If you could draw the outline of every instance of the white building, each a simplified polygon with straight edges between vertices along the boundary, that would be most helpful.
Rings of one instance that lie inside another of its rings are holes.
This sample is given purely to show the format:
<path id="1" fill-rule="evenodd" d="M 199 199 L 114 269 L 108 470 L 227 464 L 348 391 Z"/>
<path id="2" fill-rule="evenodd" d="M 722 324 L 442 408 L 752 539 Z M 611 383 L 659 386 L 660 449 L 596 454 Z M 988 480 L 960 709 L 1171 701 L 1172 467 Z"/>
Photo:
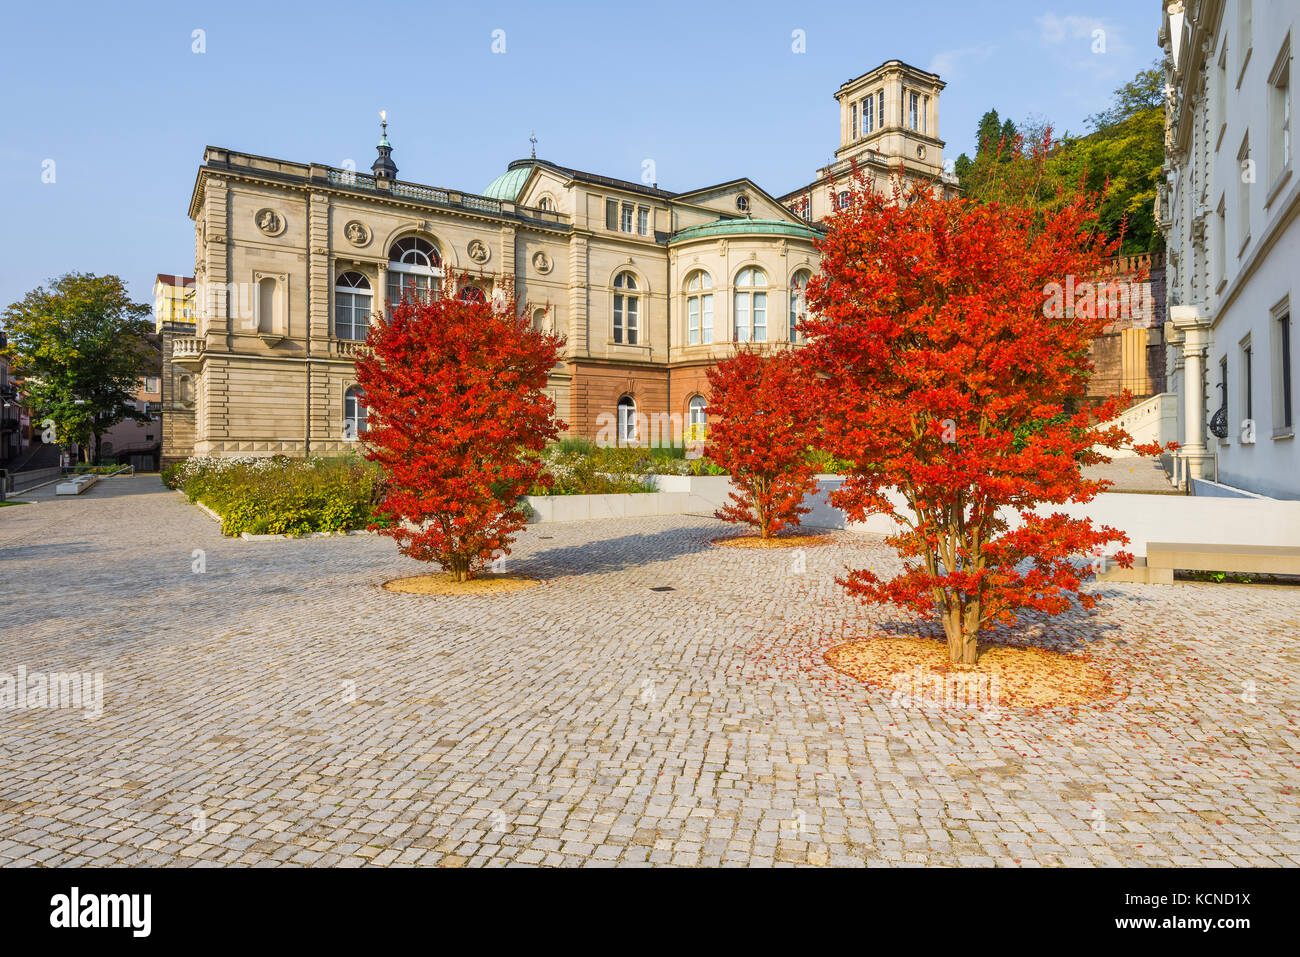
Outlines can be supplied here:
<path id="1" fill-rule="evenodd" d="M 1165 184 L 1158 199 L 1157 217 L 1167 238 L 1168 341 L 1172 349 L 1170 387 L 1180 398 L 1178 471 L 1199 492 L 1220 492 L 1199 479 L 1274 497 L 1300 500 L 1300 446 L 1295 433 L 1300 411 L 1300 368 L 1292 311 L 1300 302 L 1300 177 L 1295 174 L 1293 59 L 1300 17 L 1300 0 L 1166 0 L 1159 40 L 1168 57 Z"/>

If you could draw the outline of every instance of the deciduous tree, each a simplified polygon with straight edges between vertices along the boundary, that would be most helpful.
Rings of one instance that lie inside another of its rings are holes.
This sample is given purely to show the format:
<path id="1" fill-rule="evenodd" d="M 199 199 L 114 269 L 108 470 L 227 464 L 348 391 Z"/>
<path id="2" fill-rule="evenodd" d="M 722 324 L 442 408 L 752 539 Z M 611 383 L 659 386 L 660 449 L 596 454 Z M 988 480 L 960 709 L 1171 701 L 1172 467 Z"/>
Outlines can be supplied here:
<path id="1" fill-rule="evenodd" d="M 731 492 L 727 504 L 714 513 L 720 520 L 753 525 L 763 539 L 800 524 L 800 517 L 811 509 L 801 503 L 816 488 L 815 469 L 808 451 L 816 424 L 808 382 L 793 353 L 786 351 L 764 357 L 746 349 L 710 368 L 707 373 L 711 391 L 709 403 L 710 424 L 704 455 L 729 472 L 736 490 Z"/>
<path id="2" fill-rule="evenodd" d="M 854 462 L 854 471 L 831 501 L 855 520 L 883 512 L 902 526 L 889 540 L 905 562 L 903 573 L 887 578 L 861 568 L 846 575 L 845 586 L 867 601 L 892 603 L 941 617 L 954 665 L 973 666 L 981 629 L 991 622 L 1013 622 L 1020 608 L 1059 614 L 1073 596 L 1090 608 L 1095 598 L 1078 590 L 1085 574 L 1075 559 L 1128 541 L 1120 531 L 1039 506 L 1087 503 L 1108 484 L 1083 478 L 1080 467 L 1105 460 L 1104 452 L 1132 440 L 1118 427 L 1104 424 L 1129 402 L 1127 395 L 1078 412 L 1090 373 L 1089 346 L 1107 319 L 1044 306 L 1049 284 L 1097 276 L 1116 245 L 1097 236 L 1098 199 L 1077 192 L 1055 209 L 934 197 L 922 186 L 883 194 L 857 189 L 849 206 L 830 217 L 820 274 L 810 283 L 806 359 L 819 375 L 826 402 L 826 438 L 835 456 Z M 1120 552 L 1114 558 L 1126 566 L 1132 557 Z"/>
<path id="3" fill-rule="evenodd" d="M 364 391 L 369 428 L 363 435 L 366 458 L 384 467 L 387 488 L 378 512 L 393 524 L 379 531 L 394 538 L 403 553 L 422 561 L 436 561 L 462 582 L 499 555 L 509 554 L 511 540 L 527 520 L 519 499 L 538 479 L 543 467 L 539 453 L 564 425 L 555 419 L 555 403 L 544 391 L 562 339 L 532 328 L 526 309 L 522 315 L 510 290 L 490 303 L 459 298 L 450 285 L 432 302 L 406 300 L 392 306 L 391 317 L 374 322 L 366 342 L 371 354 L 356 361 L 357 381 Z"/>
<path id="4" fill-rule="evenodd" d="M 53 420 L 58 442 L 89 445 L 92 461 L 98 464 L 101 436 L 117 423 L 129 419 L 146 422 L 148 415 L 136 409 L 133 402 L 141 376 L 148 374 L 157 358 L 157 345 L 150 340 L 149 304 L 133 302 L 119 276 L 72 272 L 35 289 L 5 309 L 3 316 L 14 366 L 21 375 L 35 421 Z"/>

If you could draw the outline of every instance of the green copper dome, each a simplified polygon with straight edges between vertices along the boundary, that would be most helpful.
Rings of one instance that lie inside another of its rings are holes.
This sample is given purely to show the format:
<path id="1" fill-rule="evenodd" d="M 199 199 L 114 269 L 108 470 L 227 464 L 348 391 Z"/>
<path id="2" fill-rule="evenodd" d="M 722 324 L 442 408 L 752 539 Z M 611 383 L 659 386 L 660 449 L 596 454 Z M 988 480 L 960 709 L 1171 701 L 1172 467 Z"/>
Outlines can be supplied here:
<path id="1" fill-rule="evenodd" d="M 807 225 L 782 220 L 768 219 L 730 219 L 684 228 L 673 234 L 669 241 L 673 243 L 716 236 L 750 234 L 786 235 L 810 240 L 818 238 L 822 235 L 821 231 Z"/>
<path id="2" fill-rule="evenodd" d="M 535 166 L 529 164 L 510 168 L 492 181 L 484 190 L 482 195 L 490 198 L 507 201 L 515 201 L 526 180 Z"/>

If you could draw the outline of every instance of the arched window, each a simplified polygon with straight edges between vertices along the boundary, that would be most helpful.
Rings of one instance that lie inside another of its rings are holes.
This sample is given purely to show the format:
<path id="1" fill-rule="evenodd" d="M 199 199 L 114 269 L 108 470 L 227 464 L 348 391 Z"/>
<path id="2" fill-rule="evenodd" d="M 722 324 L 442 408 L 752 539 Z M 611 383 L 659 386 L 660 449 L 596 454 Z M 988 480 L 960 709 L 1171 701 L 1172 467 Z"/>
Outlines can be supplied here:
<path id="1" fill-rule="evenodd" d="M 553 200 L 548 196 L 542 196 L 538 202 L 538 208 L 547 211 L 552 211 L 554 208 Z"/>
<path id="2" fill-rule="evenodd" d="M 619 399 L 617 406 L 618 431 L 617 440 L 618 444 L 628 446 L 636 445 L 638 440 L 636 404 L 632 397 L 625 395 Z"/>
<path id="3" fill-rule="evenodd" d="M 696 270 L 689 275 L 686 282 L 687 308 L 687 341 L 689 345 L 713 343 L 713 282 L 710 274 L 703 270 Z"/>
<path id="4" fill-rule="evenodd" d="M 811 274 L 806 270 L 797 271 L 791 280 L 789 310 L 789 341 L 793 343 L 803 341 L 796 325 L 807 317 L 806 290 Z"/>
<path id="5" fill-rule="evenodd" d="M 364 403 L 364 391 L 358 386 L 352 386 L 345 391 L 343 435 L 345 441 L 356 441 L 360 435 L 366 431 L 366 411 Z"/>
<path id="6" fill-rule="evenodd" d="M 337 277 L 335 289 L 335 334 L 338 339 L 361 340 L 366 338 L 372 306 L 372 298 L 371 284 L 366 277 L 356 272 L 346 272 Z"/>
<path id="7" fill-rule="evenodd" d="M 739 342 L 766 342 L 766 321 L 767 303 L 766 292 L 767 278 L 763 271 L 755 267 L 749 267 L 742 270 L 736 277 L 734 299 L 734 341 Z"/>
<path id="8" fill-rule="evenodd" d="M 636 278 L 629 272 L 621 272 L 616 277 L 614 283 L 613 334 L 614 342 L 637 345 L 639 337 L 639 296 L 634 293 L 638 288 Z"/>
<path id="9" fill-rule="evenodd" d="M 387 294 L 391 304 L 413 295 L 416 300 L 428 301 L 436 295 L 437 287 L 435 279 L 442 276 L 442 261 L 437 249 L 425 239 L 415 236 L 408 236 L 394 242 L 389 251 L 388 284 Z"/>
<path id="10" fill-rule="evenodd" d="M 688 404 L 688 429 L 686 440 L 691 442 L 702 441 L 706 438 L 707 428 L 707 404 L 703 396 L 695 395 L 690 400 Z"/>
<path id="11" fill-rule="evenodd" d="M 486 296 L 482 289 L 476 286 L 468 285 L 462 288 L 459 292 L 459 297 L 462 301 L 467 302 L 482 303 L 486 302 Z"/>

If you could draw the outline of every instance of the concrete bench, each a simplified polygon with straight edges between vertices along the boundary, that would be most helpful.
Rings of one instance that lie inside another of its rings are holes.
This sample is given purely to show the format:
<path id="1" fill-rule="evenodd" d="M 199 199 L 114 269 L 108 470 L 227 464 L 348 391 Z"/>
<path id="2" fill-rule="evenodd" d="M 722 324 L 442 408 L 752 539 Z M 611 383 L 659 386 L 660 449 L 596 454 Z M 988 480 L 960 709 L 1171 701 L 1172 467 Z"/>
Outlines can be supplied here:
<path id="1" fill-rule="evenodd" d="M 67 481 L 60 483 L 55 487 L 56 495 L 78 495 L 90 488 L 98 482 L 99 476 L 89 473 L 84 473 L 71 478 Z"/>
<path id="2" fill-rule="evenodd" d="M 1231 573 L 1300 575 L 1300 547 L 1228 544 L 1162 543 L 1150 542 L 1147 546 L 1146 559 L 1135 558 L 1132 569 L 1116 567 L 1107 568 L 1097 575 L 1098 581 L 1121 581 L 1145 583 L 1172 584 L 1174 570 L 1217 571 Z"/>

